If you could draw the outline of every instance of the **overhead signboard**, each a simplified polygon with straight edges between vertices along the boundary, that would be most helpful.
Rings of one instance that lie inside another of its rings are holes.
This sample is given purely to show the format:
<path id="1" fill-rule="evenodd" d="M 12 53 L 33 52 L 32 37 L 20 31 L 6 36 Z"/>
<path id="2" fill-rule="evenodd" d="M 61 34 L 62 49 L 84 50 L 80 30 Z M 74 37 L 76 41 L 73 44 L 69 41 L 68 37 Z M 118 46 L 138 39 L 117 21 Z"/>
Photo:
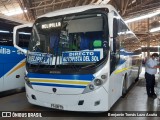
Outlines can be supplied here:
<path id="1" fill-rule="evenodd" d="M 89 62 L 87 63 L 92 62 L 93 63 L 99 61 L 100 59 L 100 51 L 66 51 L 68 52 L 63 52 L 62 55 L 62 63 L 84 63 L 84 62 L 86 63 Z"/>
<path id="2" fill-rule="evenodd" d="M 51 65 L 52 63 L 52 54 L 42 53 L 37 52 L 33 52 L 28 55 L 28 60 L 27 61 L 31 64 L 38 64 Z"/>

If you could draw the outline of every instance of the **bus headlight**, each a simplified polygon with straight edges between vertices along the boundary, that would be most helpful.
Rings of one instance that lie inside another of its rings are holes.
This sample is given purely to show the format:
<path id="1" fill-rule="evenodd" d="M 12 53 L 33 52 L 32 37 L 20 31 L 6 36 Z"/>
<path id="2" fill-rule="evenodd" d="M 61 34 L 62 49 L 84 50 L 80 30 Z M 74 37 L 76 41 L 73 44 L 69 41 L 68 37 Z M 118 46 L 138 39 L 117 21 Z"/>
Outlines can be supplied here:
<path id="1" fill-rule="evenodd" d="M 99 86 L 103 84 L 103 81 L 100 79 L 95 79 L 94 81 L 94 85 L 97 86 Z"/>
<path id="2" fill-rule="evenodd" d="M 28 77 L 26 75 L 24 78 L 26 83 L 29 87 L 33 89 L 33 88 L 30 82 Z"/>
<path id="3" fill-rule="evenodd" d="M 108 77 L 105 75 L 101 75 L 102 80 L 103 79 L 106 79 Z"/>
<path id="4" fill-rule="evenodd" d="M 89 88 L 90 90 L 94 90 L 94 85 L 90 84 L 89 83 Z"/>
<path id="5" fill-rule="evenodd" d="M 95 90 L 99 88 L 107 81 L 108 77 L 107 76 L 107 72 L 106 75 L 102 75 L 98 78 L 94 79 L 88 86 L 87 85 L 83 92 L 82 94 L 83 94 L 94 91 Z M 100 79 L 99 80 L 99 78 L 100 78 Z"/>

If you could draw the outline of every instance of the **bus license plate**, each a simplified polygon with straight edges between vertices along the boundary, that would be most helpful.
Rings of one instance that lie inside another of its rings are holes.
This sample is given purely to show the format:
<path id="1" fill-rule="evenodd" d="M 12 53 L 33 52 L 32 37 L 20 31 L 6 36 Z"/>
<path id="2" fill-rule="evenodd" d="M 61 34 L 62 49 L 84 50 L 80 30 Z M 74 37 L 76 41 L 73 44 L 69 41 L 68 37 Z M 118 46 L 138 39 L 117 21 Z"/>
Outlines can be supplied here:
<path id="1" fill-rule="evenodd" d="M 63 110 L 63 106 L 58 104 L 51 104 L 51 108 Z"/>

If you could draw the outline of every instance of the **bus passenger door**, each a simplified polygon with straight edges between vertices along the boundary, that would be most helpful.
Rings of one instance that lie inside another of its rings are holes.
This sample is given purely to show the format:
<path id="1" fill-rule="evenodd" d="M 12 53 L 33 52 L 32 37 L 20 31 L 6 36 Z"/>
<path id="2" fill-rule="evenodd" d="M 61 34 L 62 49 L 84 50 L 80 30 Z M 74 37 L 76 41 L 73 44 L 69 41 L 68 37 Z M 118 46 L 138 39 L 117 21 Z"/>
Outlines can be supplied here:
<path id="1" fill-rule="evenodd" d="M 121 89 L 120 91 L 121 75 L 122 77 L 121 73 L 119 73 L 115 72 L 119 69 L 117 69 L 120 65 L 120 40 L 118 32 L 119 32 L 119 20 L 121 19 L 118 19 L 118 15 L 116 13 L 112 12 L 109 15 L 110 18 L 109 21 L 110 28 L 109 26 L 111 36 L 113 36 L 111 40 L 110 39 L 111 44 L 110 59 L 110 71 L 111 77 L 110 75 L 109 90 L 109 103 L 110 107 L 115 103 L 120 96 L 120 93 Z"/>
<path id="2" fill-rule="evenodd" d="M 4 70 L 4 66 L 1 62 L 0 65 L 0 92 L 3 91 L 4 86 L 3 85 L 3 77 L 4 72 L 3 68 Z"/>

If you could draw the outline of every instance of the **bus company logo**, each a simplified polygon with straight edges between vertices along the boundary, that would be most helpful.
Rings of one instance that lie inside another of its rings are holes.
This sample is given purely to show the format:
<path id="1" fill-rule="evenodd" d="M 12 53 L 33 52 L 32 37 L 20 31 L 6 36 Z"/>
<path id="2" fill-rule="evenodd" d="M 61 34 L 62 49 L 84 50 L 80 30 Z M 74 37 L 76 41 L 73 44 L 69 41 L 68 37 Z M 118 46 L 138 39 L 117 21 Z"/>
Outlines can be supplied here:
<path id="1" fill-rule="evenodd" d="M 11 117 L 11 112 L 2 112 L 2 117 Z"/>
<path id="2" fill-rule="evenodd" d="M 0 47 L 0 54 L 11 54 L 11 50 L 6 48 Z"/>

